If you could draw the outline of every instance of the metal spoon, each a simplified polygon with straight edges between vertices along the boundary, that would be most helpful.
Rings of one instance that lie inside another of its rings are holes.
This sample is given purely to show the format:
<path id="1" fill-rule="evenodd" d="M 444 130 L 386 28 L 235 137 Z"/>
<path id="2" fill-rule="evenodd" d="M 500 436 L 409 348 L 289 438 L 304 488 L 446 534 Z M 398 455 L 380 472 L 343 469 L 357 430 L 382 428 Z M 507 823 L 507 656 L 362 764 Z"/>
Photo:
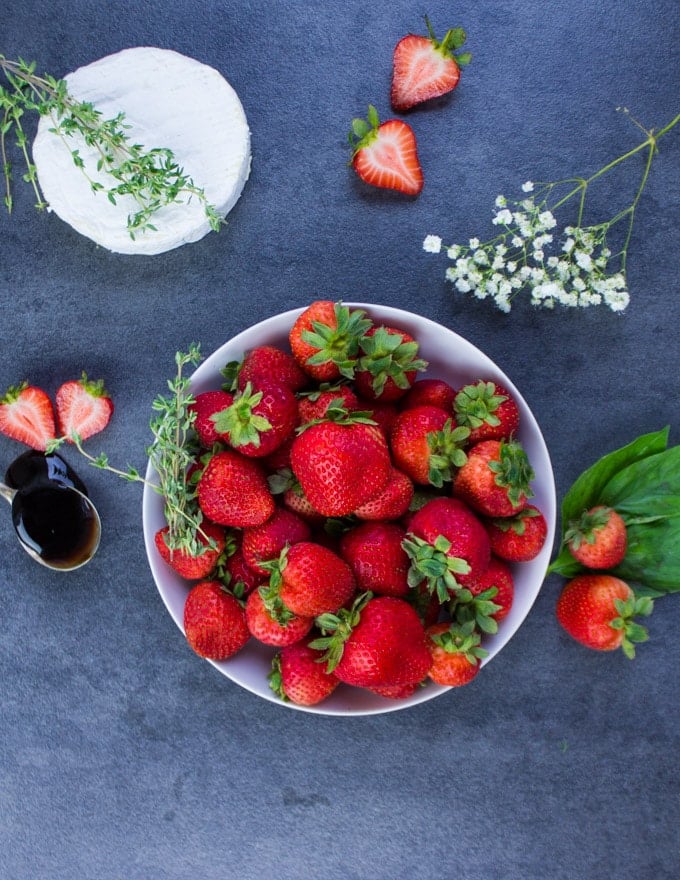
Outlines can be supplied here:
<path id="1" fill-rule="evenodd" d="M 67 571 L 76 569 L 87 563 L 97 551 L 101 534 L 101 524 L 99 515 L 92 501 L 76 488 L 46 481 L 38 481 L 23 488 L 16 489 L 0 482 L 0 494 L 11 504 L 13 524 L 20 542 L 28 554 L 39 563 L 52 570 Z"/>

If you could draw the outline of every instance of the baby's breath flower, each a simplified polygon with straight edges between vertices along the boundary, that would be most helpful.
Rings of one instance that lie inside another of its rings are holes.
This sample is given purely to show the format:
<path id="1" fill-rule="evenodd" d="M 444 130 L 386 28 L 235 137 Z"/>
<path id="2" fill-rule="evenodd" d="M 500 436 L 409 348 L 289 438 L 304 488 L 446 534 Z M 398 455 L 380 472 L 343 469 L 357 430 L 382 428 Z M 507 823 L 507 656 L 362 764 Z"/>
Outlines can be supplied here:
<path id="1" fill-rule="evenodd" d="M 440 236 L 434 235 L 427 235 L 423 242 L 423 248 L 426 252 L 436 254 L 440 252 L 442 244 L 442 240 Z"/>
<path id="2" fill-rule="evenodd" d="M 499 225 L 501 224 L 507 226 L 512 222 L 513 218 L 512 212 L 506 208 L 505 208 L 496 214 L 492 221 L 493 225 Z"/>
<path id="3" fill-rule="evenodd" d="M 532 192 L 534 189 L 534 185 L 532 181 L 529 180 L 524 183 L 523 183 L 521 188 L 523 192 Z"/>

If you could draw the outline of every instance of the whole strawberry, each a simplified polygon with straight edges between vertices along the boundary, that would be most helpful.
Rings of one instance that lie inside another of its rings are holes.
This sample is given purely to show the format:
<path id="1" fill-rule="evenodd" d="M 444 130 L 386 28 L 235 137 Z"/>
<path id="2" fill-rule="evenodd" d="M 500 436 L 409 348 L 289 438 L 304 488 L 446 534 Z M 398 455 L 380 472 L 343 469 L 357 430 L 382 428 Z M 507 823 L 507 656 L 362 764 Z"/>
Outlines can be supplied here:
<path id="1" fill-rule="evenodd" d="M 395 419 L 389 439 L 394 465 L 408 475 L 417 484 L 441 487 L 445 481 L 451 481 L 455 473 L 467 460 L 463 448 L 469 433 L 468 429 L 457 427 L 450 414 L 436 406 L 422 405 L 403 410 Z"/>
<path id="2" fill-rule="evenodd" d="M 391 90 L 391 101 L 393 109 L 398 112 L 406 111 L 418 104 L 446 94 L 454 90 L 458 84 L 460 77 L 460 66 L 467 64 L 471 58 L 469 53 L 454 54 L 464 43 L 466 39 L 465 31 L 461 28 L 449 29 L 441 40 L 437 40 L 429 21 L 426 16 L 425 20 L 428 31 L 428 36 L 409 34 L 402 38 L 396 46 L 393 55 L 393 70 Z"/>
<path id="3" fill-rule="evenodd" d="M 203 392 L 196 395 L 193 402 L 189 406 L 189 411 L 194 417 L 193 426 L 201 446 L 205 449 L 211 449 L 214 444 L 228 441 L 228 437 L 218 431 L 213 417 L 231 406 L 233 402 L 233 395 L 221 389 L 216 389 Z"/>
<path id="4" fill-rule="evenodd" d="M 353 511 L 354 516 L 360 520 L 373 521 L 386 521 L 400 519 L 408 510 L 414 494 L 414 484 L 408 476 L 395 468 L 393 468 L 385 488 L 378 494 Z"/>
<path id="5" fill-rule="evenodd" d="M 446 602 L 455 591 L 472 583 L 486 570 L 490 561 L 490 546 L 487 533 L 480 521 L 462 501 L 454 498 L 438 497 L 429 501 L 414 514 L 409 523 L 408 534 L 404 546 L 411 559 L 410 583 L 413 587 L 424 581 L 428 586 L 429 592 L 437 594 L 441 602 Z"/>
<path id="6" fill-rule="evenodd" d="M 471 622 L 460 626 L 446 622 L 439 622 L 427 628 L 428 645 L 431 656 L 431 665 L 428 675 L 431 680 L 440 685 L 453 687 L 466 685 L 475 678 L 481 667 L 481 660 L 488 654 L 480 645 L 480 636 Z"/>
<path id="7" fill-rule="evenodd" d="M 572 556 L 585 567 L 597 570 L 612 569 L 621 563 L 626 555 L 627 543 L 627 531 L 625 521 L 616 511 L 606 505 L 598 505 L 586 511 L 577 519 L 570 522 L 565 533 L 564 540 Z"/>
<path id="8" fill-rule="evenodd" d="M 272 614 L 268 608 L 260 590 L 254 590 L 248 594 L 245 606 L 246 623 L 252 636 L 264 644 L 280 647 L 298 642 L 308 634 L 313 624 L 313 619 L 292 614 L 278 613 Z"/>
<path id="9" fill-rule="evenodd" d="M 269 676 L 270 687 L 281 699 L 303 706 L 313 706 L 330 696 L 339 684 L 338 678 L 332 673 L 327 672 L 325 664 L 319 662 L 322 652 L 309 646 L 310 638 L 283 648 L 272 660 L 272 670 Z"/>
<path id="10" fill-rule="evenodd" d="M 409 594 L 408 573 L 411 561 L 402 546 L 406 534 L 403 528 L 395 523 L 381 522 L 366 522 L 352 528 L 343 534 L 340 540 L 341 555 L 353 570 L 359 590 L 365 591 L 369 590 L 378 595 L 405 596 Z"/>
<path id="11" fill-rule="evenodd" d="M 212 416 L 217 433 L 226 438 L 227 442 L 244 456 L 262 458 L 272 454 L 292 438 L 298 421 L 298 405 L 294 392 L 285 386 L 264 381 L 259 387 L 254 388 L 249 384 L 235 394 L 231 405 Z"/>
<path id="12" fill-rule="evenodd" d="M 353 118 L 349 139 L 353 149 L 352 164 L 357 174 L 365 183 L 376 187 L 396 190 L 407 195 L 415 196 L 421 192 L 424 184 L 423 174 L 418 155 L 416 138 L 412 128 L 401 119 L 391 119 L 381 123 L 375 106 L 369 105 L 367 119 Z"/>
<path id="13" fill-rule="evenodd" d="M 481 624 L 477 612 L 481 610 L 485 617 L 487 609 L 478 601 L 483 596 L 482 602 L 491 601 L 495 607 L 488 609 L 488 616 L 497 624 L 507 617 L 511 609 L 514 599 L 514 579 L 512 571 L 508 563 L 492 555 L 489 564 L 484 572 L 478 575 L 467 587 L 472 595 L 470 606 L 466 608 L 464 603 L 459 604 L 457 617 L 460 622 L 473 617 L 484 632 L 495 632 L 497 627 L 493 626 L 489 628 L 484 620 Z M 479 604 L 475 608 L 475 600 Z"/>
<path id="14" fill-rule="evenodd" d="M 361 410 L 357 396 L 350 386 L 340 384 L 330 385 L 325 383 L 314 391 L 306 393 L 300 396 L 298 401 L 299 419 L 301 425 L 325 418 L 330 408 L 341 408 L 347 411 Z"/>
<path id="15" fill-rule="evenodd" d="M 491 517 L 511 516 L 525 507 L 532 492 L 530 484 L 534 477 L 534 473 L 522 445 L 516 440 L 506 441 L 488 440 L 477 443 L 468 450 L 466 462 L 460 467 L 453 483 L 453 493 L 480 514 Z"/>
<path id="16" fill-rule="evenodd" d="M 187 549 L 171 549 L 167 542 L 169 530 L 167 526 L 157 531 L 154 538 L 156 547 L 162 559 L 181 576 L 189 580 L 199 580 L 208 577 L 214 569 L 221 554 L 225 547 L 225 531 L 223 527 L 215 523 L 204 520 L 197 534 L 197 542 L 200 548 L 198 552 L 193 552 Z"/>
<path id="17" fill-rule="evenodd" d="M 547 522 L 541 511 L 535 505 L 529 504 L 518 513 L 510 517 L 501 517 L 485 520 L 484 524 L 490 539 L 492 553 L 498 557 L 510 562 L 527 562 L 537 557 L 544 546 L 547 536 Z"/>
<path id="18" fill-rule="evenodd" d="M 518 405 L 505 387 L 496 382 L 480 380 L 478 382 L 465 385 L 456 395 L 453 407 L 457 423 L 470 429 L 469 442 L 473 444 L 485 440 L 494 439 L 499 440 L 511 438 L 518 430 L 520 419 Z"/>
<path id="19" fill-rule="evenodd" d="M 294 322 L 289 334 L 289 341 L 294 359 L 306 374 L 319 382 L 334 382 L 342 376 L 352 379 L 360 339 L 371 325 L 362 309 L 350 309 L 342 304 L 326 300 L 317 300 L 305 309 Z"/>
<path id="20" fill-rule="evenodd" d="M 224 660 L 232 656 L 242 649 L 250 638 L 250 633 L 247 627 L 244 610 L 240 602 L 217 581 L 201 581 L 192 588 L 187 597 L 184 609 L 184 628 L 187 640 L 190 646 L 199 656 L 216 661 Z"/>
<path id="21" fill-rule="evenodd" d="M 428 364 L 418 356 L 419 346 L 413 337 L 405 331 L 392 327 L 382 325 L 371 327 L 360 341 L 360 355 L 356 366 L 354 379 L 359 395 L 366 399 L 392 402 L 400 399 L 407 393 L 413 384 L 419 371 L 425 370 Z"/>
<path id="22" fill-rule="evenodd" d="M 456 395 L 455 389 L 445 380 L 436 378 L 426 378 L 415 381 L 411 388 L 400 401 L 400 408 L 405 409 L 423 405 L 429 405 L 438 407 L 449 414 L 453 413 L 453 408 Z"/>
<path id="23" fill-rule="evenodd" d="M 369 688 L 406 685 L 423 681 L 430 667 L 430 656 L 423 624 L 412 606 L 403 599 L 389 596 L 372 597 L 369 592 L 360 596 L 351 608 L 342 609 L 335 615 L 323 615 L 316 621 L 325 636 L 312 642 L 313 647 L 325 650 L 329 669 L 344 683 Z"/>
<path id="24" fill-rule="evenodd" d="M 36 450 L 44 451 L 48 443 L 55 438 L 56 432 L 54 410 L 50 399 L 46 392 L 25 382 L 17 386 L 9 388 L 0 401 L 0 431 L 7 436 Z"/>
<path id="25" fill-rule="evenodd" d="M 326 516 L 338 517 L 348 515 L 382 491 L 390 478 L 392 467 L 388 446 L 383 433 L 360 413 L 349 413 L 341 410 L 328 419 L 305 428 L 294 440 L 291 451 L 291 466 L 304 494 L 314 509 Z"/>
<path id="26" fill-rule="evenodd" d="M 242 550 L 244 558 L 249 567 L 260 574 L 266 574 L 268 569 L 261 564 L 278 558 L 284 547 L 302 541 L 308 541 L 311 535 L 311 530 L 308 524 L 298 515 L 284 508 L 277 508 L 269 519 L 262 524 L 245 528 L 242 534 Z"/>
<path id="27" fill-rule="evenodd" d="M 648 597 L 637 598 L 628 584 L 620 579 L 608 574 L 585 574 L 569 580 L 558 599 L 556 611 L 558 621 L 570 636 L 588 648 L 601 651 L 610 651 L 621 648 L 626 656 L 631 659 L 635 656 L 635 643 L 646 641 L 648 637 L 646 629 L 634 621 L 635 616 L 649 616 L 653 609 L 653 601 Z"/>
<path id="28" fill-rule="evenodd" d="M 256 388 L 265 383 L 284 385 L 294 392 L 301 391 L 307 384 L 310 378 L 300 367 L 291 354 L 275 346 L 263 345 L 254 348 L 246 352 L 240 364 L 235 364 L 236 380 L 236 385 L 239 390 L 243 390 L 249 383 Z"/>
<path id="29" fill-rule="evenodd" d="M 224 450 L 212 456 L 203 471 L 197 485 L 198 502 L 204 515 L 209 519 L 222 525 L 243 528 L 262 524 L 274 513 L 275 503 L 267 482 L 265 474 L 256 460 L 250 459 L 233 450 Z"/>

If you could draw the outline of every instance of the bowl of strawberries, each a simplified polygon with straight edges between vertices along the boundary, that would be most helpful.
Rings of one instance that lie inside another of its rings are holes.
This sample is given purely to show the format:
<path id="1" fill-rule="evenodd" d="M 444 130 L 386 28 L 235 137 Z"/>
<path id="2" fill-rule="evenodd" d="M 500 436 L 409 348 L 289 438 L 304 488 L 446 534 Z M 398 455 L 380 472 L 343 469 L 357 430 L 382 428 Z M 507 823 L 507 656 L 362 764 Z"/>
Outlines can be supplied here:
<path id="1" fill-rule="evenodd" d="M 184 494 L 190 513 L 181 523 L 168 524 L 163 494 L 150 486 L 158 479 L 150 463 L 143 499 L 144 534 L 149 563 L 161 597 L 191 649 L 236 684 L 265 699 L 303 711 L 332 715 L 376 714 L 413 706 L 472 681 L 517 632 L 538 595 L 550 560 L 556 523 L 556 494 L 550 458 L 540 428 L 520 392 L 492 360 L 458 334 L 424 317 L 388 306 L 318 300 L 307 306 L 279 314 L 241 332 L 204 360 L 191 376 Z"/>

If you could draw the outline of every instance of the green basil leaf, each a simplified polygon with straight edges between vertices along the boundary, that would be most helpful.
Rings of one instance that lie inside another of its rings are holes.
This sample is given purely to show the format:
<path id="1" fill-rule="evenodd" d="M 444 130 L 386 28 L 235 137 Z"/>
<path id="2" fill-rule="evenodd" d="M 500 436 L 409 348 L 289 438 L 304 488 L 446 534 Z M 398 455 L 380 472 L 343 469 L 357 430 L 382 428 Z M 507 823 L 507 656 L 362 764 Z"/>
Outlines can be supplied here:
<path id="1" fill-rule="evenodd" d="M 680 514 L 680 445 L 657 454 L 652 455 L 625 468 L 615 475 L 602 490 L 601 501 L 617 510 L 624 518 L 645 517 L 673 517 Z"/>

